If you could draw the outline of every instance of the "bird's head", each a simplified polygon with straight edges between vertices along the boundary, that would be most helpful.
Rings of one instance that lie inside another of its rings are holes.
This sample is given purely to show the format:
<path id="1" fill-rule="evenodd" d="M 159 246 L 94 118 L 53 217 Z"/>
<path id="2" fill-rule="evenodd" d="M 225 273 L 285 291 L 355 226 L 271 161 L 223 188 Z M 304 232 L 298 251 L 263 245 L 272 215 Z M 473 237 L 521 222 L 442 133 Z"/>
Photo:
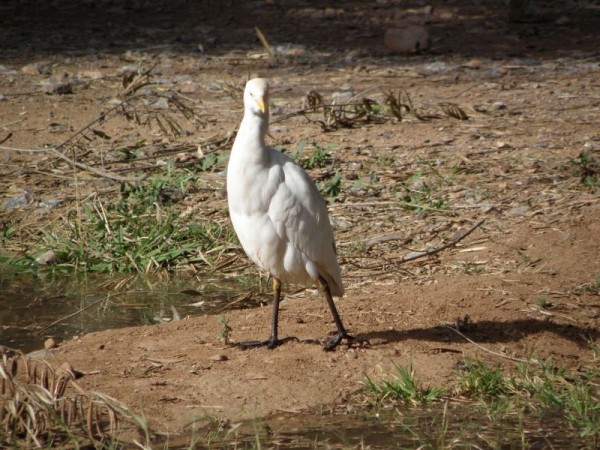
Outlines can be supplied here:
<path id="1" fill-rule="evenodd" d="M 267 81 L 261 78 L 256 78 L 248 81 L 245 88 L 244 95 L 244 105 L 246 110 L 258 116 L 268 116 L 268 101 L 269 87 Z"/>

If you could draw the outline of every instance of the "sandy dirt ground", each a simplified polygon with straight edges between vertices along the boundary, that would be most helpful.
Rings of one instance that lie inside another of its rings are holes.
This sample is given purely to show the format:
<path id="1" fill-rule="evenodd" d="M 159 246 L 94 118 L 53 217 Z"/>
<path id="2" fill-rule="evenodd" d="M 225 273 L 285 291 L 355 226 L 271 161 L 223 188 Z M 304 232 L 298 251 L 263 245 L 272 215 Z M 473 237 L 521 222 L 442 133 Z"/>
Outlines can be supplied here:
<path id="1" fill-rule="evenodd" d="M 515 359 L 549 359 L 575 371 L 597 363 L 593 351 L 599 340 L 600 210 L 598 178 L 600 146 L 600 12 L 540 2 L 536 16 L 512 23 L 502 2 L 432 1 L 433 10 L 400 2 L 307 2 L 295 1 L 208 2 L 108 1 L 86 2 L 7 1 L 0 6 L 0 160 L 0 224 L 18 226 L 29 237 L 64 221 L 79 200 L 99 196 L 107 201 L 119 195 L 120 177 L 132 176 L 127 167 L 157 171 L 166 160 L 181 164 L 202 159 L 196 149 L 226 151 L 241 115 L 240 88 L 250 75 L 272 80 L 272 120 L 270 144 L 294 150 L 300 141 L 331 148 L 333 163 L 309 171 L 315 179 L 328 181 L 336 171 L 341 175 L 341 194 L 328 200 L 348 294 L 336 301 L 342 318 L 359 343 L 326 353 L 318 341 L 335 329 L 323 297 L 313 289 L 291 295 L 282 303 L 280 335 L 299 338 L 275 349 L 242 350 L 219 340 L 223 325 L 214 315 L 184 319 L 177 322 L 92 333 L 60 344 L 48 361 L 57 366 L 66 360 L 85 375 L 78 381 L 84 388 L 105 393 L 136 409 L 143 409 L 154 430 L 177 431 L 199 417 L 245 419 L 352 403 L 366 376 L 380 378 L 394 372 L 393 365 L 411 366 L 424 384 L 451 385 L 466 355 L 511 368 Z M 123 97 L 126 74 L 151 70 L 153 90 L 174 93 L 196 113 L 188 119 L 169 102 L 143 106 L 172 112 L 181 128 L 177 136 L 152 121 L 146 127 L 110 111 Z M 292 114 L 304 108 L 308 91 L 318 92 L 329 104 L 370 99 L 383 106 L 389 92 L 413 107 L 400 118 L 357 118 L 346 127 L 319 114 Z M 177 204 L 193 220 L 209 212 L 227 223 L 223 165 L 206 174 L 206 183 Z M 382 45 L 385 29 L 408 23 L 425 24 L 432 37 L 431 49 L 418 55 L 392 55 Z M 268 337 L 271 307 L 226 311 L 231 342 Z M 450 243 L 481 220 L 485 221 L 466 238 L 429 257 L 403 261 L 412 252 Z M 116 155 L 139 145 L 148 160 L 124 163 Z M 257 25 L 275 50 L 270 58 L 256 37 Z M 454 104 L 469 117 L 464 121 L 447 114 Z M 25 194 L 25 204 L 15 207 L 5 202 Z M 103 113 L 108 116 L 71 138 Z M 48 147 L 65 142 L 58 150 L 70 163 Z M 47 204 L 55 199 L 61 202 L 51 210 Z"/>

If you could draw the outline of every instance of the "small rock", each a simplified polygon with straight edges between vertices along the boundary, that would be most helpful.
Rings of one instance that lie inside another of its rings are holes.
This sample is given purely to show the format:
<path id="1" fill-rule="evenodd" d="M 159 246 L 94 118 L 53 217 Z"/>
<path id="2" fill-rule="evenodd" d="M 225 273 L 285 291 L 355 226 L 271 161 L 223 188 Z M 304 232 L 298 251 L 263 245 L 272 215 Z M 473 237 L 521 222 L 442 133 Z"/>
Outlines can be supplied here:
<path id="1" fill-rule="evenodd" d="M 26 65 L 21 68 L 21 72 L 26 75 L 50 75 L 51 71 L 49 67 L 45 64 L 40 62 L 32 63 Z"/>
<path id="2" fill-rule="evenodd" d="M 351 100 L 354 95 L 354 92 L 350 91 L 345 91 L 341 92 L 336 92 L 332 93 L 331 97 L 333 102 L 338 103 L 343 103 L 348 101 Z"/>
<path id="3" fill-rule="evenodd" d="M 435 75 L 447 72 L 451 70 L 452 68 L 450 65 L 444 62 L 439 61 L 428 64 L 425 64 L 419 71 L 424 75 Z"/>
<path id="4" fill-rule="evenodd" d="M 520 207 L 515 207 L 511 209 L 507 212 L 508 215 L 513 216 L 519 216 L 525 214 L 529 209 L 529 207 L 527 206 L 518 206 Z"/>
<path id="5" fill-rule="evenodd" d="M 219 354 L 209 357 L 210 360 L 215 361 L 227 361 L 228 359 L 228 357 L 226 355 L 222 354 Z"/>
<path id="6" fill-rule="evenodd" d="M 178 90 L 180 93 L 187 94 L 192 94 L 197 92 L 197 86 L 194 84 L 184 84 L 180 86 L 178 86 Z"/>
<path id="7" fill-rule="evenodd" d="M 35 262 L 41 265 L 46 265 L 55 261 L 56 261 L 56 255 L 53 250 L 49 250 L 36 258 Z"/>
<path id="8" fill-rule="evenodd" d="M 500 101 L 497 101 L 492 103 L 492 109 L 497 110 L 503 110 L 507 109 L 507 105 L 504 103 Z"/>
<path id="9" fill-rule="evenodd" d="M 306 49 L 304 46 L 296 44 L 283 44 L 285 45 L 274 46 L 273 51 L 277 54 L 283 56 L 298 56 L 302 55 L 306 53 Z"/>
<path id="10" fill-rule="evenodd" d="M 0 64 L 0 74 L 5 75 L 16 75 L 18 72 L 14 70 L 3 64 Z"/>
<path id="11" fill-rule="evenodd" d="M 21 195 L 9 198 L 4 201 L 3 206 L 4 209 L 11 209 L 26 206 L 29 204 L 31 198 L 29 193 L 27 191 L 23 191 Z"/>
<path id="12" fill-rule="evenodd" d="M 57 373 L 59 375 L 67 375 L 72 379 L 77 379 L 84 375 L 80 372 L 74 369 L 72 365 L 68 362 L 65 362 L 58 368 Z"/>
<path id="13" fill-rule="evenodd" d="M 44 343 L 44 347 L 47 351 L 56 347 L 56 343 L 54 339 L 51 337 L 47 339 L 46 339 Z"/>
<path id="14" fill-rule="evenodd" d="M 482 62 L 480 59 L 473 59 L 463 64 L 463 67 L 473 69 L 479 69 L 481 68 L 483 63 Z"/>
<path id="15" fill-rule="evenodd" d="M 333 19 L 337 17 L 342 16 L 345 12 L 343 8 L 340 8 L 326 7 L 324 11 L 323 10 L 324 18 L 329 19 Z"/>
<path id="16" fill-rule="evenodd" d="M 561 26 L 567 25 L 570 24 L 571 20 L 566 16 L 564 16 L 564 15 L 555 20 L 555 24 Z"/>
<path id="17" fill-rule="evenodd" d="M 73 88 L 71 83 L 69 82 L 53 80 L 43 80 L 40 84 L 43 92 L 47 94 L 54 95 L 54 94 L 61 95 L 69 94 L 73 93 Z"/>
<path id="18" fill-rule="evenodd" d="M 27 359 L 32 360 L 41 360 L 51 358 L 55 357 L 54 356 L 50 351 L 46 349 L 41 349 L 43 350 L 38 350 L 31 352 L 26 355 Z"/>
<path id="19" fill-rule="evenodd" d="M 516 58 L 513 60 L 513 64 L 517 66 L 521 66 L 530 67 L 540 66 L 542 64 L 540 59 L 532 58 Z"/>
<path id="20" fill-rule="evenodd" d="M 169 109 L 169 102 L 167 98 L 165 97 L 160 97 L 150 105 L 152 107 L 156 109 L 166 110 Z"/>
<path id="21" fill-rule="evenodd" d="M 50 200 L 45 200 L 38 202 L 37 206 L 40 207 L 44 207 L 50 209 L 52 209 L 59 205 L 62 201 L 63 200 L 55 199 L 48 199 Z"/>
<path id="22" fill-rule="evenodd" d="M 130 73 L 137 74 L 139 70 L 139 69 L 138 65 L 134 64 L 131 64 L 120 67 L 117 71 L 117 74 L 121 75 Z"/>
<path id="23" fill-rule="evenodd" d="M 344 61 L 349 64 L 353 63 L 355 60 L 363 55 L 363 53 L 362 49 L 354 49 L 350 51 L 349 51 L 344 58 Z"/>
<path id="24" fill-rule="evenodd" d="M 384 37 L 384 44 L 387 50 L 397 53 L 415 53 L 428 50 L 431 46 L 431 39 L 427 28 L 417 25 L 411 25 L 404 28 L 392 28 L 387 30 Z"/>
<path id="25" fill-rule="evenodd" d="M 94 80 L 97 80 L 103 78 L 103 75 L 101 71 L 97 70 L 87 70 L 79 73 L 79 77 L 82 78 L 86 78 Z"/>

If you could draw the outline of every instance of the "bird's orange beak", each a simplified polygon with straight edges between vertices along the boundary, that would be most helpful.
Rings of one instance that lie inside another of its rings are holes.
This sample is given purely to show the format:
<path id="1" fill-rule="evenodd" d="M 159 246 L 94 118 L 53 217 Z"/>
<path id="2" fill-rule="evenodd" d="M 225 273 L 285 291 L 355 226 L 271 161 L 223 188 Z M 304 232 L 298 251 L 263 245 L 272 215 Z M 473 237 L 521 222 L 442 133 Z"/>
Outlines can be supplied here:
<path id="1" fill-rule="evenodd" d="M 266 106 L 265 99 L 262 97 L 261 97 L 256 100 L 260 110 L 264 114 L 266 110 Z"/>

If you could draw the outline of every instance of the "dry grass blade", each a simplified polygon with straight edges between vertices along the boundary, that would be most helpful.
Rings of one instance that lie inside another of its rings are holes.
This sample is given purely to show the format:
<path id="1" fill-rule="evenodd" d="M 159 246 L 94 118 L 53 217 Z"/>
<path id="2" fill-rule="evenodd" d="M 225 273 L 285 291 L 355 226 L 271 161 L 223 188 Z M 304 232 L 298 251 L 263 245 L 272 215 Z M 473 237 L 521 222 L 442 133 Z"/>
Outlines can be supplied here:
<path id="1" fill-rule="evenodd" d="M 302 104 L 303 109 L 319 107 L 324 105 L 323 96 L 316 91 L 311 90 L 303 97 Z"/>
<path id="2" fill-rule="evenodd" d="M 87 431 L 90 438 L 91 439 L 93 439 L 93 436 L 92 431 L 94 427 L 94 407 L 93 403 L 91 403 L 87 410 L 86 419 Z"/>
<path id="3" fill-rule="evenodd" d="M 255 27 L 255 31 L 259 40 L 267 52 L 270 58 L 273 56 L 273 52 L 266 38 L 262 32 L 258 27 Z"/>
<path id="4" fill-rule="evenodd" d="M 74 437 L 80 442 L 88 442 L 95 446 L 103 441 L 108 434 L 113 435 L 118 432 L 119 416 L 127 418 L 133 424 L 135 415 L 126 407 L 113 400 L 99 394 L 87 392 L 74 381 L 75 371 L 67 362 L 56 372 L 47 362 L 41 369 L 35 364 L 29 363 L 26 367 L 29 382 L 38 379 L 40 383 L 20 382 L 10 372 L 18 376 L 16 360 L 27 361 L 23 355 L 10 359 L 4 354 L 0 363 L 0 378 L 3 388 L 3 393 L 0 404 L 0 446 L 6 445 L 26 447 L 37 446 L 43 442 L 51 442 L 55 445 L 71 442 Z M 73 394 L 67 394 L 68 385 L 77 391 Z"/>
<path id="5" fill-rule="evenodd" d="M 220 90 L 226 95 L 237 102 L 241 102 L 243 97 L 243 91 L 244 89 L 242 85 L 235 83 L 231 81 L 222 81 L 215 83 Z"/>
<path id="6" fill-rule="evenodd" d="M 440 103 L 440 107 L 447 116 L 461 120 L 468 120 L 469 118 L 467 114 L 456 104 L 447 102 L 448 103 Z"/>
<path id="7" fill-rule="evenodd" d="M 416 111 L 410 96 L 403 88 L 396 94 L 392 91 L 387 92 L 385 102 L 390 108 L 392 115 L 402 121 L 405 112 L 410 113 L 419 120 L 424 120 L 422 116 Z"/>
<path id="8" fill-rule="evenodd" d="M 123 98 L 138 91 L 140 89 L 151 84 L 152 84 L 151 77 L 151 71 L 155 68 L 157 64 L 156 63 L 148 69 L 144 71 L 138 70 L 138 73 L 133 72 L 125 73 L 123 77 L 122 84 L 125 89 L 121 94 L 122 99 Z"/>
<path id="9" fill-rule="evenodd" d="M 42 373 L 40 379 L 40 383 L 42 387 L 46 390 L 49 390 L 50 387 L 48 373 L 48 367 L 46 366 L 42 369 Z"/>
<path id="10" fill-rule="evenodd" d="M 8 370 L 12 377 L 15 377 L 17 373 L 18 367 L 17 360 L 15 359 L 11 359 L 8 364 Z"/>
<path id="11" fill-rule="evenodd" d="M 484 219 L 481 219 L 468 229 L 460 233 L 456 236 L 449 242 L 445 244 L 427 249 L 422 251 L 413 252 L 401 258 L 400 262 L 402 263 L 410 261 L 426 256 L 430 256 L 455 245 L 469 235 L 484 223 Z"/>
<path id="12" fill-rule="evenodd" d="M 399 121 L 403 121 L 404 111 L 408 112 L 410 108 L 406 105 L 402 104 L 401 99 L 401 95 L 400 91 L 396 97 L 393 91 L 388 91 L 385 95 L 385 104 L 388 105 L 393 116 L 397 118 Z"/>
<path id="13" fill-rule="evenodd" d="M 176 96 L 172 96 L 170 99 L 171 103 L 176 106 L 176 107 L 182 114 L 187 120 L 191 121 L 195 119 L 199 119 L 199 116 L 195 113 L 193 109 L 187 105 Z"/>

